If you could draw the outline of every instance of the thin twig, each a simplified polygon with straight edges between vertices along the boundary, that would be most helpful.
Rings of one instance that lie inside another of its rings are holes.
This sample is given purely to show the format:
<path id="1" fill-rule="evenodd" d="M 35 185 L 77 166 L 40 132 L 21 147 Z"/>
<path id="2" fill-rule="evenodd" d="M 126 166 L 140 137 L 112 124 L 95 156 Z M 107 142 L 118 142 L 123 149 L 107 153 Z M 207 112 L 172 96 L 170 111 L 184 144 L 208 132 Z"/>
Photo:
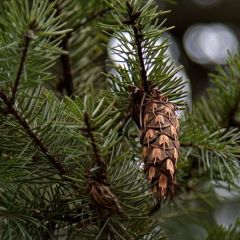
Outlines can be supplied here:
<path id="1" fill-rule="evenodd" d="M 21 58 L 17 73 L 16 77 L 12 90 L 12 94 L 10 99 L 10 103 L 13 104 L 14 104 L 15 99 L 19 84 L 20 80 L 23 70 L 24 65 L 26 60 L 27 54 L 29 47 L 29 43 L 30 45 L 31 38 L 26 34 L 24 37 L 24 43 L 22 51 Z"/>
<path id="2" fill-rule="evenodd" d="M 62 40 L 61 45 L 62 50 L 63 50 L 68 53 L 66 54 L 62 54 L 60 57 L 61 64 L 62 66 L 62 70 L 63 76 L 62 85 L 65 89 L 68 96 L 70 96 L 72 95 L 74 91 L 73 86 L 73 78 L 72 71 L 71 60 L 69 54 L 69 40 L 71 36 L 71 32 L 68 32 L 64 37 Z M 62 10 L 58 4 L 56 4 L 56 16 L 60 16 L 62 14 Z"/>
<path id="3" fill-rule="evenodd" d="M 134 34 L 135 42 L 137 49 L 138 56 L 140 64 L 140 72 L 142 83 L 144 90 L 148 95 L 149 93 L 149 85 L 148 80 L 147 73 L 144 62 L 143 49 L 142 45 L 143 41 L 143 36 L 141 28 L 141 24 L 137 21 L 139 17 L 141 14 L 141 12 L 134 13 L 133 11 L 133 7 L 127 2 L 128 14 L 129 20 L 124 22 L 128 24 L 132 27 Z"/>
<path id="4" fill-rule="evenodd" d="M 60 58 L 62 64 L 63 74 L 63 84 L 66 90 L 68 96 L 71 96 L 73 93 L 73 78 L 71 68 L 71 62 L 69 54 L 62 54 Z M 73 29 L 71 32 L 67 33 L 65 37 L 64 37 L 61 45 L 63 50 L 69 52 L 69 48 L 68 44 L 73 32 L 79 30 L 89 23 L 97 18 L 101 17 L 105 14 L 111 10 L 111 8 L 106 8 L 108 9 L 104 9 L 96 13 L 87 19 L 83 22 L 80 23 L 73 27 Z M 58 7 L 58 13 L 59 15 L 61 11 Z"/>
<path id="5" fill-rule="evenodd" d="M 63 84 L 62 84 L 64 87 L 68 96 L 70 96 L 72 95 L 74 91 L 73 84 L 73 79 L 72 70 L 71 61 L 69 53 L 69 40 L 71 37 L 73 32 L 79 30 L 93 20 L 102 16 L 112 9 L 110 8 L 106 8 L 108 9 L 104 9 L 96 13 L 87 19 L 83 22 L 80 23 L 73 27 L 73 30 L 67 33 L 63 39 L 61 45 L 62 49 L 66 52 L 68 52 L 68 54 L 62 54 L 60 58 L 61 64 L 62 64 L 63 78 Z M 57 14 L 58 16 L 61 15 L 62 9 L 60 9 L 59 5 L 56 6 L 57 10 Z"/>
<path id="6" fill-rule="evenodd" d="M 65 175 L 67 171 L 65 170 L 63 166 L 55 156 L 50 153 L 48 149 L 45 145 L 40 137 L 35 133 L 33 131 L 27 122 L 21 115 L 14 107 L 11 102 L 1 89 L 0 90 L 0 98 L 5 104 L 9 114 L 10 114 L 13 116 L 26 132 L 28 136 L 32 139 L 34 143 L 39 149 L 48 159 L 50 162 L 57 170 L 61 175 Z"/>
<path id="7" fill-rule="evenodd" d="M 67 34 L 63 39 L 61 45 L 61 46 L 64 51 L 68 52 L 67 54 L 62 54 L 60 58 L 62 66 L 63 74 L 63 84 L 66 90 L 68 96 L 71 96 L 73 93 L 74 92 L 73 87 L 73 77 L 71 69 L 71 62 L 69 54 L 69 46 L 68 47 L 69 39 L 69 34 Z"/>
<path id="8" fill-rule="evenodd" d="M 91 124 L 90 121 L 89 116 L 87 112 L 85 112 L 84 115 L 84 120 L 87 128 L 86 129 L 87 134 L 90 140 L 92 148 L 94 153 L 95 159 L 99 166 L 103 168 L 107 167 L 104 165 L 106 165 L 104 161 L 102 160 L 100 156 L 100 152 L 97 146 L 96 140 L 92 132 Z"/>

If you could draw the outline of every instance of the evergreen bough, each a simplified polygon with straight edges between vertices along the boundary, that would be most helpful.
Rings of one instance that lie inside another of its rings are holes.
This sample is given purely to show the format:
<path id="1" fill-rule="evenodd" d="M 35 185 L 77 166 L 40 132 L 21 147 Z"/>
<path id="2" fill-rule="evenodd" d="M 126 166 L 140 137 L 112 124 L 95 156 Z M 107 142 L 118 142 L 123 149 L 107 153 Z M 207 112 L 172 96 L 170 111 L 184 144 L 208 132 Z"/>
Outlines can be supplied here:
<path id="1" fill-rule="evenodd" d="M 142 169 L 138 131 L 135 124 L 131 119 L 132 97 L 130 89 L 141 89 L 147 94 L 155 88 L 181 109 L 184 108 L 183 80 L 175 75 L 177 70 L 166 53 L 168 46 L 167 39 L 159 43 L 159 39 L 167 29 L 158 19 L 167 12 L 158 10 L 155 1 L 132 0 L 90 1 L 9 0 L 0 2 L 0 180 L 0 239 L 7 239 L 105 239 L 165 239 L 166 235 L 160 227 L 158 209 L 164 204 L 149 191 L 151 187 Z M 181 122 L 180 140 L 181 146 L 181 158 L 178 166 L 177 183 L 173 196 L 174 202 L 182 202 L 181 197 L 191 188 L 193 192 L 197 192 L 201 183 L 211 180 L 223 180 L 230 184 L 238 177 L 239 142 L 240 138 L 237 115 L 240 92 L 238 88 L 240 55 L 229 58 L 228 67 L 218 69 L 218 73 L 212 77 L 214 87 L 193 108 L 193 113 L 186 113 Z M 113 36 L 122 44 L 111 50 L 121 56 L 125 64 L 110 62 L 107 66 L 115 71 L 105 71 L 106 47 L 109 36 Z M 211 232 L 211 239 L 221 232 L 235 234 L 238 228 L 218 229 Z"/>

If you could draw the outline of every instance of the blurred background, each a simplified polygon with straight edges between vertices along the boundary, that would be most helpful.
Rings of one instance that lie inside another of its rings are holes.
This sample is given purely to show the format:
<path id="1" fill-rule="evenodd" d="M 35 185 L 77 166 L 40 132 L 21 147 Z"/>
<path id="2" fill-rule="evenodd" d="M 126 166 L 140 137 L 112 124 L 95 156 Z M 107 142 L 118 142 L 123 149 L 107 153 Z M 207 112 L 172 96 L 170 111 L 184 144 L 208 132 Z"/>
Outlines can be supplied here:
<path id="1" fill-rule="evenodd" d="M 216 64 L 224 65 L 226 61 L 227 52 L 233 53 L 236 52 L 239 47 L 240 33 L 240 16 L 239 12 L 240 8 L 240 0 L 177 0 L 175 4 L 167 4 L 166 1 L 158 0 L 159 6 L 165 9 L 170 9 L 171 13 L 167 15 L 167 26 L 176 26 L 173 30 L 170 31 L 170 35 L 172 52 L 174 52 L 174 60 L 183 65 L 186 77 L 190 79 L 192 90 L 192 96 L 194 101 L 209 84 L 208 78 L 208 74 L 215 71 Z"/>
<path id="2" fill-rule="evenodd" d="M 170 9 L 171 13 L 167 15 L 167 26 L 176 26 L 170 31 L 169 36 L 171 45 L 170 50 L 170 54 L 177 65 L 183 65 L 184 68 L 180 74 L 183 76 L 184 80 L 189 80 L 191 92 L 192 100 L 195 101 L 203 94 L 206 87 L 210 86 L 209 78 L 209 74 L 215 72 L 217 65 L 225 66 L 228 53 L 234 54 L 239 49 L 240 35 L 240 0 L 178 0 L 176 4 L 168 4 L 166 1 L 158 0 L 160 9 Z M 222 225 L 227 228 L 237 220 L 240 216 L 239 192 L 229 192 L 226 186 L 213 188 L 213 192 L 209 192 L 209 196 L 199 196 L 198 200 L 194 202 L 188 202 L 188 195 L 186 201 L 189 208 L 179 207 L 185 209 L 185 217 L 176 216 L 174 224 L 171 217 L 169 221 L 163 221 L 163 225 L 169 232 L 173 234 L 173 239 L 206 239 L 208 229 L 204 226 L 210 226 Z M 172 214 L 176 213 L 173 207 Z"/>

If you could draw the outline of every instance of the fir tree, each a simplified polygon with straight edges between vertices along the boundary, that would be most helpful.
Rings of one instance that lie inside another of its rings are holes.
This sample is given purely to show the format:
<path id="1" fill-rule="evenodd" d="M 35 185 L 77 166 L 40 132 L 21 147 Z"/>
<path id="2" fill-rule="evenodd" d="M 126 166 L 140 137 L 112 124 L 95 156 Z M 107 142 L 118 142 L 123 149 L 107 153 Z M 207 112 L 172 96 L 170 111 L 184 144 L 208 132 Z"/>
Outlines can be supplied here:
<path id="1" fill-rule="evenodd" d="M 160 228 L 164 209 L 170 211 L 170 206 L 178 206 L 186 203 L 190 191 L 193 196 L 204 190 L 202 184 L 215 181 L 215 185 L 224 181 L 233 186 L 238 177 L 239 145 L 240 138 L 238 116 L 240 61 L 240 55 L 229 57 L 227 66 L 219 69 L 212 79 L 214 87 L 194 106 L 192 113 L 186 112 L 182 118 L 179 132 L 176 114 L 177 110 L 185 110 L 183 81 L 175 75 L 180 68 L 175 68 L 167 54 L 168 43 L 167 39 L 159 43 L 159 39 L 168 28 L 164 27 L 165 20 L 159 21 L 167 12 L 159 10 L 154 0 L 110 0 L 106 1 L 90 0 L 32 0 L 8 0 L 0 2 L 0 177 L 0 239 L 133 239 L 152 240 L 166 239 L 169 235 Z M 227 229 L 218 226 L 209 230 L 209 239 L 238 239 L 239 232 L 238 221 L 235 226 Z M 106 56 L 107 42 L 112 35 L 120 43 L 118 47 L 111 50 L 119 55 L 124 64 L 108 61 Z M 144 170 L 142 166 L 142 147 L 144 151 Z M 181 148 L 179 155 L 178 137 Z"/>

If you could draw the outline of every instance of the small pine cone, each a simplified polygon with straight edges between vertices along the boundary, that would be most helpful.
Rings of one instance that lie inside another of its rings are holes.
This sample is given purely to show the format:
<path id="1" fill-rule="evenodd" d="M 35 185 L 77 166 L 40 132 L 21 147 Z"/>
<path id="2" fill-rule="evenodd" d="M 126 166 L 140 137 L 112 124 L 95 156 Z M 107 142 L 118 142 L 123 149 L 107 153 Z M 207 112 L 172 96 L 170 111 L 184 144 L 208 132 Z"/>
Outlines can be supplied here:
<path id="1" fill-rule="evenodd" d="M 167 98 L 157 94 L 152 98 L 145 98 L 143 102 L 143 109 L 141 129 L 142 134 L 141 137 L 141 143 L 143 146 L 143 150 L 144 170 L 147 174 L 149 182 L 153 183 L 152 191 L 160 196 L 160 198 L 165 198 L 168 194 L 173 192 L 175 172 L 176 172 L 176 164 L 179 157 L 179 147 L 178 134 L 179 122 L 176 113 L 176 106 L 172 103 L 168 102 Z"/>
<path id="2" fill-rule="evenodd" d="M 98 175 L 90 173 L 88 174 L 87 179 L 87 190 L 91 198 L 92 205 L 95 206 L 96 209 L 101 218 L 107 217 L 111 215 L 116 213 L 122 216 L 124 215 L 124 213 L 119 201 L 115 194 L 112 191 L 110 186 L 106 182 L 105 174 L 101 174 L 101 171 L 99 175 Z"/>

